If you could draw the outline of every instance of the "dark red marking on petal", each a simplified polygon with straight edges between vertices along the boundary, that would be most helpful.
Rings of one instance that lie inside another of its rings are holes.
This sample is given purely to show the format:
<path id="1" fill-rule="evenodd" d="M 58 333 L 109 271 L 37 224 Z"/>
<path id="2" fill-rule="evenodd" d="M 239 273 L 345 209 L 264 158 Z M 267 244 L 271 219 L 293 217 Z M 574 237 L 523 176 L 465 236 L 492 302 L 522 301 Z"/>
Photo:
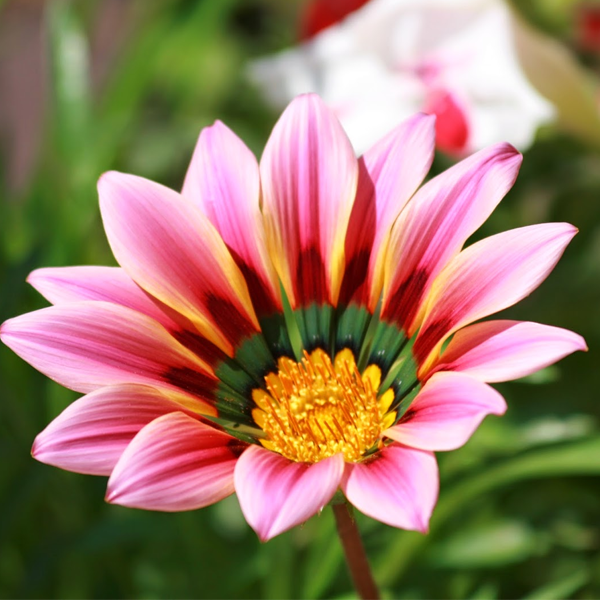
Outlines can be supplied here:
<path id="1" fill-rule="evenodd" d="M 244 451 L 248 446 L 248 444 L 240 440 L 236 439 L 232 439 L 226 445 L 228 449 L 235 458 L 238 458 Z"/>
<path id="2" fill-rule="evenodd" d="M 218 384 L 218 380 L 208 374 L 200 372 L 188 367 L 172 367 L 162 374 L 163 381 L 193 395 L 198 397 L 207 402 L 215 404 L 215 393 Z"/>
<path id="3" fill-rule="evenodd" d="M 179 342 L 194 353 L 209 365 L 214 366 L 227 359 L 227 355 L 211 342 L 205 338 L 200 334 L 188 329 L 182 329 L 172 332 L 173 337 Z"/>
<path id="4" fill-rule="evenodd" d="M 370 249 L 362 249 L 355 254 L 346 265 L 344 276 L 340 293 L 339 305 L 347 305 L 354 301 L 360 305 L 365 305 L 368 300 L 367 277 L 368 267 L 370 259 Z"/>
<path id="5" fill-rule="evenodd" d="M 205 305 L 208 313 L 218 327 L 223 333 L 234 347 L 238 346 L 240 341 L 246 338 L 253 336 L 258 331 L 248 319 L 245 315 L 241 314 L 239 310 L 228 300 L 215 294 L 207 293 L 205 297 Z"/>
<path id="6" fill-rule="evenodd" d="M 296 268 L 297 273 L 295 290 L 299 304 L 303 306 L 307 306 L 314 302 L 320 305 L 324 304 L 328 299 L 328 287 L 325 267 L 319 251 L 316 248 L 312 247 L 300 252 Z"/>
<path id="7" fill-rule="evenodd" d="M 399 419 L 398 423 L 404 423 L 411 420 L 415 415 L 416 415 L 417 411 L 409 408 L 403 416 Z"/>
<path id="8" fill-rule="evenodd" d="M 452 328 L 452 323 L 450 319 L 442 319 L 432 323 L 424 330 L 420 332 L 413 348 L 413 353 L 416 358 L 418 363 L 421 364 L 425 361 L 429 354 L 433 349 L 448 332 Z"/>
<path id="9" fill-rule="evenodd" d="M 352 299 L 360 305 L 365 304 L 368 300 L 367 277 L 372 246 L 375 238 L 376 222 L 375 186 L 365 166 L 363 157 L 358 160 L 359 172 L 357 191 L 348 226 L 345 245 L 346 263 L 339 300 L 339 304 L 349 304 Z"/>
<path id="10" fill-rule="evenodd" d="M 305 9 L 301 18 L 300 39 L 307 39 L 313 36 L 320 31 L 336 23 L 341 20 L 349 14 L 360 8 L 368 2 L 368 0 L 312 0 Z"/>
<path id="11" fill-rule="evenodd" d="M 429 277 L 428 272 L 424 269 L 415 269 L 404 282 L 397 287 L 383 308 L 381 316 L 382 320 L 394 323 L 407 331 L 419 310 L 424 290 Z"/>
<path id="12" fill-rule="evenodd" d="M 260 317 L 282 311 L 281 307 L 257 273 L 249 264 L 245 263 L 235 251 L 229 248 L 230 252 L 241 272 L 247 284 L 250 295 L 253 305 L 258 317 Z"/>
<path id="13" fill-rule="evenodd" d="M 205 304 L 208 314 L 235 348 L 242 339 L 253 336 L 258 331 L 247 317 L 238 310 L 232 302 L 216 294 L 207 291 L 205 295 Z M 186 345 L 183 339 L 191 342 L 191 336 L 182 336 L 181 332 L 190 332 L 193 337 L 196 328 L 191 321 L 183 315 L 162 302 L 141 288 L 146 294 L 175 324 L 171 332 L 177 339 Z M 199 344 L 211 344 L 207 340 L 199 342 L 203 339 L 201 335 L 194 343 L 199 348 L 198 355 L 211 364 L 215 363 L 221 357 L 211 358 L 210 346 L 206 346 L 205 350 L 200 348 Z M 174 328 L 179 326 L 179 330 Z M 216 347 L 212 346 L 217 352 Z"/>

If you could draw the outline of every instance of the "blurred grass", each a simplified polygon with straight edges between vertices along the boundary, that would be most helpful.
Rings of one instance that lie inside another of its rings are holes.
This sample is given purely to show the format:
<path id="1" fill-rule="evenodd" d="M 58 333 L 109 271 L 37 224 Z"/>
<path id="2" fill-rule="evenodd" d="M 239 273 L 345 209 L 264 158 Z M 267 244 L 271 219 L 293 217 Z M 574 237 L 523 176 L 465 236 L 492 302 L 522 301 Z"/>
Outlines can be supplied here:
<path id="1" fill-rule="evenodd" d="M 457 452 L 440 455 L 442 489 L 429 536 L 394 530 L 359 515 L 359 522 L 377 575 L 389 598 L 591 598 L 600 596 L 600 448 L 598 392 L 600 379 L 595 352 L 600 340 L 600 154 L 578 142 L 548 129 L 527 154 L 517 185 L 477 236 L 539 221 L 568 220 L 581 231 L 552 276 L 531 297 L 505 314 L 510 318 L 529 319 L 574 329 L 586 336 L 591 352 L 570 357 L 536 379 L 499 386 L 511 407 L 504 418 L 489 418 L 468 445 Z M 101 9 L 100 1 L 70 2 L 58 0 L 44 3 L 43 33 L 48 87 L 41 150 L 27 188 L 9 191 L 4 162 L 0 167 L 0 220 L 4 229 L 0 245 L 0 320 L 43 306 L 44 302 L 24 283 L 28 272 L 39 266 L 113 263 L 99 220 L 95 183 L 101 172 L 111 169 L 137 173 L 178 189 L 200 128 L 219 118 L 233 128 L 258 155 L 276 118 L 244 79 L 243 71 L 247 58 L 281 48 L 294 39 L 294 5 L 273 0 L 133 1 L 126 3 L 126 34 L 104 81 L 94 83 L 93 29 Z M 182 514 L 162 514 L 128 510 L 103 503 L 105 479 L 70 474 L 37 463 L 28 456 L 34 436 L 76 396 L 35 372 L 5 348 L 0 348 L 0 374 L 3 384 L 0 423 L 0 597 L 122 598 L 347 597 L 351 589 L 329 511 L 267 544 L 260 544 L 242 518 L 235 497 L 208 509 Z M 548 29 L 546 10 L 527 8 Z M 1 11 L 18 2 L 0 3 Z M 447 161 L 436 160 L 438 171 Z"/>

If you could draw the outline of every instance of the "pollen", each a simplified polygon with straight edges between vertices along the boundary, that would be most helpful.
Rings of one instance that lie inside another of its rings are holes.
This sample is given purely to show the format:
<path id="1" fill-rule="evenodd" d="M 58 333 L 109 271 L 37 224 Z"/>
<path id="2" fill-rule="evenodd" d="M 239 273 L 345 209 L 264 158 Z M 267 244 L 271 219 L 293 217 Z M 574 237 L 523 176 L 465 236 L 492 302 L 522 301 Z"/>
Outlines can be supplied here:
<path id="1" fill-rule="evenodd" d="M 373 449 L 377 449 L 382 431 L 394 424 L 396 413 L 388 411 L 394 399 L 394 392 L 390 389 L 380 395 L 381 371 L 377 365 L 369 365 L 362 374 L 358 370 L 353 353 L 346 348 L 337 354 L 333 363 L 324 351 L 318 349 L 310 354 L 306 353 L 300 363 L 286 357 L 278 359 L 278 373 L 270 373 L 265 378 L 265 389 L 255 389 L 252 394 L 256 407 L 251 414 L 266 436 L 259 441 L 265 447 L 295 461 L 314 463 L 341 452 L 347 462 L 358 462 Z"/>

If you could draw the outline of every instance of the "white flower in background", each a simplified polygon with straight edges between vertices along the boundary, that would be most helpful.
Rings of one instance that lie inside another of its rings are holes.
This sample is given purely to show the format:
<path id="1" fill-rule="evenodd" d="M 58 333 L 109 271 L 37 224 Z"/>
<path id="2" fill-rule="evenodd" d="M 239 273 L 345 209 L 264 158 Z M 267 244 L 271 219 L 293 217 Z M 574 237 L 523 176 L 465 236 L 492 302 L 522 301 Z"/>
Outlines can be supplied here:
<path id="1" fill-rule="evenodd" d="M 269 100 L 276 105 L 285 105 L 290 99 L 303 92 L 315 91 L 335 110 L 357 151 L 363 152 L 386 131 L 417 110 L 437 114 L 437 145 L 440 150 L 453 154 L 466 154 L 503 139 L 523 150 L 531 143 L 538 126 L 553 119 L 556 108 L 534 88 L 524 73 L 517 47 L 524 30 L 502 0 L 371 0 L 362 7 L 297 47 L 251 63 L 250 77 L 261 86 Z"/>

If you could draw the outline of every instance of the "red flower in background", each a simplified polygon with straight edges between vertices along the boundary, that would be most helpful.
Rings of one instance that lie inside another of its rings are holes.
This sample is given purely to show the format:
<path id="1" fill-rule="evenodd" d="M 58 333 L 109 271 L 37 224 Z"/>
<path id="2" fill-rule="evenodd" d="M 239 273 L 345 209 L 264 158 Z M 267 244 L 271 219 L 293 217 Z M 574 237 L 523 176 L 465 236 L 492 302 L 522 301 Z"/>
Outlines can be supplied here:
<path id="1" fill-rule="evenodd" d="M 313 0 L 307 4 L 301 17 L 300 36 L 303 40 L 308 39 L 324 29 L 340 21 L 350 13 L 360 8 L 368 2 L 368 0 Z"/>

